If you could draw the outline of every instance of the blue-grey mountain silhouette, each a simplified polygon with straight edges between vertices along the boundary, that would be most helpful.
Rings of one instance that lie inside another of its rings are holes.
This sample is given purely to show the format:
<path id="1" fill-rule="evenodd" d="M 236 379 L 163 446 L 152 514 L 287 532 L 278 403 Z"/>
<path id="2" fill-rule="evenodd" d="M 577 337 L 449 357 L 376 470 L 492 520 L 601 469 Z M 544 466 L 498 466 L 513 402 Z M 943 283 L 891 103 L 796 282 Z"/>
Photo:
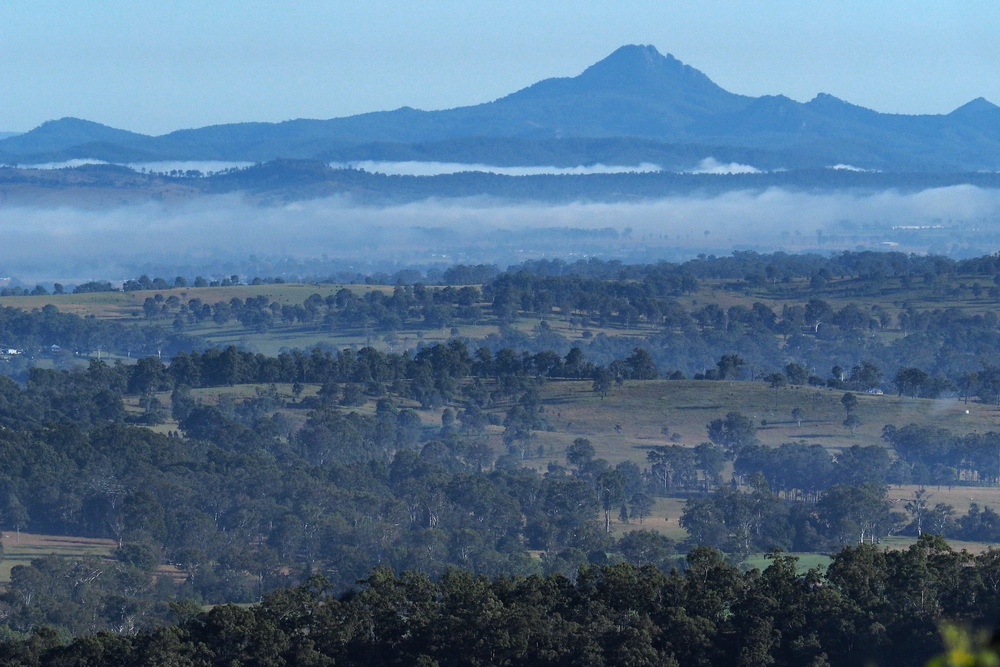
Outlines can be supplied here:
<path id="1" fill-rule="evenodd" d="M 980 98 L 944 115 L 904 115 L 876 112 L 822 93 L 804 104 L 782 96 L 749 97 L 726 91 L 696 69 L 649 46 L 625 45 L 574 77 L 546 79 L 492 102 L 440 111 L 423 111 L 406 107 L 326 120 L 291 120 L 279 123 L 241 123 L 180 130 L 154 138 L 73 118 L 50 121 L 22 135 L 0 140 L 0 161 L 24 164 L 74 158 L 94 158 L 117 162 L 157 160 L 239 160 L 264 161 L 280 158 L 339 160 L 382 159 L 440 159 L 501 164 L 543 164 L 603 162 L 630 164 L 655 159 L 670 169 L 691 161 L 693 153 L 722 160 L 756 158 L 762 168 L 815 168 L 842 164 L 883 171 L 976 171 L 1000 169 L 1000 108 Z"/>

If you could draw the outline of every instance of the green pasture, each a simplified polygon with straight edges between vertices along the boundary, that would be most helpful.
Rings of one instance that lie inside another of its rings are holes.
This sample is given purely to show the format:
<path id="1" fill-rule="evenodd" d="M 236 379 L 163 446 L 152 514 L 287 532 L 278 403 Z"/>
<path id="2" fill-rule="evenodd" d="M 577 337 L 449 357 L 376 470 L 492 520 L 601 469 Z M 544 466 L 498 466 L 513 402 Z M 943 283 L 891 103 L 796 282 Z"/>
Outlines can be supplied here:
<path id="1" fill-rule="evenodd" d="M 823 572 L 832 560 L 829 555 L 807 552 L 786 552 L 781 555 L 794 557 L 798 559 L 796 564 L 798 572 L 802 574 L 813 568 L 818 568 Z M 742 563 L 749 569 L 755 568 L 760 570 L 764 570 L 772 564 L 773 559 L 769 558 L 764 554 L 750 554 Z"/>
<path id="2" fill-rule="evenodd" d="M 244 299 L 264 295 L 282 305 L 300 304 L 313 294 L 318 294 L 324 298 L 346 288 L 359 295 L 372 291 L 392 292 L 394 286 L 311 283 L 284 283 L 261 285 L 236 285 L 228 287 L 187 287 L 162 290 L 144 290 L 128 292 L 104 292 L 35 296 L 16 296 L 0 297 L 0 306 L 17 308 L 28 311 L 52 304 L 62 312 L 72 313 L 82 316 L 92 315 L 100 319 L 137 319 L 142 317 L 142 305 L 146 298 L 160 295 L 165 299 L 175 295 L 184 303 L 195 298 L 209 304 L 236 298 Z"/>
<path id="3" fill-rule="evenodd" d="M 943 427 L 959 434 L 996 430 L 1000 413 L 998 407 L 953 399 L 925 399 L 856 393 L 858 403 L 855 412 L 862 422 L 853 435 L 843 424 L 846 414 L 841 399 L 845 391 L 793 385 L 775 389 L 763 383 L 689 380 L 627 381 L 624 385 L 613 387 L 604 399 L 593 391 L 591 381 L 550 381 L 541 387 L 546 416 L 553 431 L 536 431 L 534 447 L 543 444 L 550 458 L 562 462 L 564 449 L 577 437 L 590 438 L 598 455 L 614 463 L 628 459 L 642 464 L 653 447 L 675 444 L 693 447 L 707 440 L 707 424 L 735 410 L 756 421 L 759 441 L 771 446 L 802 441 L 836 450 L 856 445 L 882 444 L 881 431 L 886 424 L 902 426 L 912 423 Z M 800 424 L 790 414 L 796 407 L 804 412 Z"/>
<path id="4" fill-rule="evenodd" d="M 993 311 L 1000 305 L 985 294 L 993 276 L 963 276 L 959 278 L 941 278 L 933 285 L 926 285 L 920 279 L 904 290 L 899 279 L 887 279 L 878 290 L 849 279 L 832 281 L 824 290 L 813 290 L 805 279 L 754 288 L 732 289 L 733 281 L 705 279 L 697 291 L 676 298 L 689 312 L 713 303 L 724 309 L 739 305 L 749 308 L 759 301 L 779 314 L 786 305 L 802 305 L 812 298 L 824 299 L 836 310 L 851 302 L 867 308 L 878 305 L 895 317 L 907 307 L 918 310 L 951 308 L 965 314 Z M 31 310 L 51 304 L 63 312 L 137 324 L 169 326 L 172 321 L 161 319 L 145 320 L 141 306 L 147 297 L 176 297 L 185 303 L 195 297 L 206 303 L 262 296 L 283 305 L 300 304 L 313 293 L 325 298 L 346 288 L 360 295 L 373 291 L 391 292 L 395 286 L 302 283 L 242 285 L 227 287 L 188 287 L 163 290 L 9 297 L 0 297 L 0 305 Z M 185 332 L 221 346 L 233 344 L 252 351 L 273 355 L 284 349 L 307 349 L 321 343 L 339 347 L 359 347 L 369 345 L 391 352 L 412 349 L 422 342 L 431 343 L 447 340 L 452 336 L 452 326 L 431 330 L 409 328 L 389 333 L 361 327 L 326 329 L 318 325 L 278 324 L 265 331 L 252 331 L 233 321 L 221 326 L 209 321 L 186 326 Z M 554 307 L 550 312 L 525 314 L 511 326 L 531 334 L 543 319 L 554 333 L 572 342 L 582 342 L 599 335 L 641 338 L 658 331 L 657 325 L 638 321 L 627 327 L 612 323 L 599 324 L 594 318 L 561 312 Z M 459 336 L 478 339 L 499 331 L 499 323 L 487 314 L 481 322 L 457 325 Z M 903 334 L 893 326 L 877 333 L 888 341 Z M 984 291 L 979 298 L 972 295 L 971 284 L 978 282 Z"/>
<path id="5" fill-rule="evenodd" d="M 29 565 L 32 560 L 49 555 L 71 558 L 82 558 L 88 556 L 109 559 L 116 546 L 112 540 L 63 536 L 44 535 L 6 531 L 2 533 L 3 545 L 3 559 L 0 563 L 0 585 L 10 583 L 12 568 L 19 565 Z"/>
<path id="6" fill-rule="evenodd" d="M 962 276 L 938 276 L 931 285 L 916 277 L 906 289 L 899 278 L 885 279 L 877 289 L 853 279 L 834 279 L 823 289 L 812 289 L 808 279 L 798 279 L 773 285 L 734 288 L 732 279 L 702 279 L 697 291 L 677 297 L 677 301 L 690 310 L 713 303 L 725 309 L 735 305 L 751 306 L 758 301 L 778 311 L 788 303 L 803 303 L 813 298 L 823 299 L 836 309 L 852 302 L 864 307 L 878 306 L 895 313 L 907 307 L 917 309 L 953 308 L 967 312 L 983 312 L 1000 306 L 999 300 L 990 298 L 985 291 L 995 284 L 991 275 Z M 283 283 L 221 287 L 186 287 L 128 292 L 105 292 L 57 295 L 0 297 L 0 305 L 29 310 L 52 304 L 62 311 L 113 319 L 136 317 L 135 312 L 147 297 L 177 296 L 183 303 L 195 297 L 209 304 L 234 298 L 244 299 L 263 295 L 283 305 L 301 303 L 313 293 L 325 297 L 346 288 L 359 295 L 372 291 L 391 293 L 395 285 L 379 285 L 310 283 Z M 554 328 L 589 330 L 593 333 L 621 333 L 618 328 L 604 329 L 586 324 L 568 325 L 569 314 L 553 309 L 550 313 L 535 314 L 534 319 L 544 316 Z M 983 290 L 979 298 L 973 295 L 971 287 L 977 282 Z"/>
<path id="7" fill-rule="evenodd" d="M 320 344 L 328 345 L 336 349 L 365 347 L 370 346 L 386 352 L 401 352 L 415 348 L 421 343 L 431 344 L 446 341 L 452 338 L 451 327 L 431 330 L 403 329 L 390 335 L 356 328 L 345 328 L 324 331 L 315 326 L 290 325 L 278 325 L 265 332 L 249 332 L 237 324 L 191 327 L 185 332 L 203 338 L 211 345 L 222 347 L 234 345 L 251 352 L 274 356 L 287 349 L 310 349 Z M 483 337 L 496 331 L 496 326 L 459 327 L 459 336 Z"/>
<path id="8" fill-rule="evenodd" d="M 696 292 L 677 299 L 687 310 L 714 303 L 725 309 L 734 305 L 752 306 L 755 302 L 763 303 L 779 314 L 784 305 L 805 303 L 814 298 L 823 299 L 836 310 L 851 302 L 865 308 L 879 306 L 894 315 L 909 307 L 918 311 L 938 309 L 955 309 L 966 315 L 998 309 L 1000 301 L 989 297 L 987 293 L 988 288 L 994 286 L 994 275 L 937 276 L 933 284 L 925 284 L 921 277 L 914 278 L 909 287 L 904 288 L 900 278 L 885 279 L 878 289 L 854 279 L 834 279 L 825 288 L 818 290 L 811 288 L 809 279 L 799 279 L 773 286 L 732 289 L 733 280 L 704 279 Z M 971 288 L 977 282 L 983 290 L 979 297 L 974 296 Z"/>
<path id="9" fill-rule="evenodd" d="M 492 318 L 485 318 L 474 324 L 461 323 L 435 329 L 408 327 L 391 332 L 378 331 L 373 328 L 353 327 L 324 328 L 314 324 L 277 324 L 268 330 L 260 332 L 250 331 L 233 321 L 222 326 L 207 322 L 187 327 L 185 333 L 200 337 L 217 346 L 237 345 L 244 349 L 273 356 L 285 349 L 309 349 L 320 343 L 338 349 L 350 347 L 357 348 L 370 346 L 383 351 L 398 352 L 415 349 L 419 345 L 445 342 L 456 336 L 473 339 L 481 339 L 500 332 L 499 322 Z M 656 328 L 648 325 L 629 327 L 589 327 L 571 323 L 557 314 L 544 318 L 552 331 L 571 342 L 586 342 L 591 337 L 601 334 L 641 339 L 656 332 Z M 518 318 L 510 327 L 532 335 L 542 318 L 535 316 Z"/>

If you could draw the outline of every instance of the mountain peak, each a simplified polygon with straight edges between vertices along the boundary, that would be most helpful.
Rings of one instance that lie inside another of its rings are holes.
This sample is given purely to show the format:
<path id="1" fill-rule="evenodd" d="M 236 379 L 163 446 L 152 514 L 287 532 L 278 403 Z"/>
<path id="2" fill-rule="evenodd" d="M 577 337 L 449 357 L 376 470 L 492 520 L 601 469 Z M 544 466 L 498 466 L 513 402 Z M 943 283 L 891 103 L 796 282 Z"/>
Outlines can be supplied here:
<path id="1" fill-rule="evenodd" d="M 807 103 L 814 105 L 849 105 L 849 103 L 828 93 L 820 92 L 811 100 Z"/>
<path id="2" fill-rule="evenodd" d="M 819 93 L 811 100 L 803 106 L 815 112 L 817 112 L 827 115 L 836 115 L 840 117 L 850 117 L 860 118 L 869 117 L 876 112 L 866 108 L 853 104 L 842 99 L 827 93 Z"/>
<path id="3" fill-rule="evenodd" d="M 586 71 L 605 69 L 619 69 L 632 70 L 645 67 L 656 67 L 666 61 L 680 64 L 671 56 L 664 56 L 652 45 L 638 45 L 632 44 L 622 46 L 603 59 L 588 67 Z"/>
<path id="4" fill-rule="evenodd" d="M 950 113 L 949 116 L 964 116 L 997 111 L 1000 107 L 990 102 L 983 97 L 979 97 L 959 107 Z"/>
<path id="5" fill-rule="evenodd" d="M 626 45 L 617 49 L 607 57 L 589 67 L 577 78 L 582 82 L 596 85 L 620 88 L 627 87 L 639 92 L 680 86 L 721 90 L 708 77 L 698 70 L 683 63 L 669 54 L 663 56 L 653 45 Z"/>

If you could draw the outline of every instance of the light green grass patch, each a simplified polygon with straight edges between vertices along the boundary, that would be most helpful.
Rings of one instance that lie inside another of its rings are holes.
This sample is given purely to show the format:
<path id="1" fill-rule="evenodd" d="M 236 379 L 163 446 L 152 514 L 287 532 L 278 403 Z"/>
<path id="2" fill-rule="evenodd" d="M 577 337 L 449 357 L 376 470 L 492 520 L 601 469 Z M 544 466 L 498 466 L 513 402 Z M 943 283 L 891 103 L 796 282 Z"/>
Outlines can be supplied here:
<path id="1" fill-rule="evenodd" d="M 22 533 L 6 532 L 2 533 L 3 545 L 3 560 L 0 564 L 0 584 L 9 584 L 11 580 L 11 569 L 19 565 L 29 565 L 34 559 L 50 555 L 71 558 L 82 558 L 88 556 L 103 558 L 110 558 L 117 545 L 112 540 Z"/>
<path id="2" fill-rule="evenodd" d="M 565 447 L 578 437 L 590 438 L 597 455 L 615 464 L 626 459 L 642 464 L 653 447 L 675 444 L 692 447 L 708 440 L 706 425 L 734 410 L 756 421 L 759 441 L 771 446 L 800 441 L 821 445 L 833 451 L 852 446 L 884 445 L 881 429 L 887 424 L 902 426 L 912 423 L 946 428 L 958 434 L 996 430 L 997 407 L 978 403 L 965 404 L 957 399 L 921 399 L 883 395 L 855 394 L 859 400 L 855 412 L 863 422 L 853 435 L 842 424 L 846 415 L 841 401 L 844 391 L 825 388 L 791 386 L 775 390 L 760 382 L 686 381 L 630 381 L 619 387 L 613 387 L 605 399 L 593 392 L 591 381 L 548 382 L 540 390 L 545 406 L 545 416 L 556 431 L 536 433 L 536 438 L 545 445 L 551 457 L 562 462 Z M 801 425 L 792 419 L 791 411 L 798 406 L 804 413 Z"/>
<path id="3" fill-rule="evenodd" d="M 823 572 L 831 561 L 831 557 L 827 555 L 809 552 L 787 552 L 781 554 L 784 556 L 791 556 L 798 559 L 796 565 L 797 570 L 801 575 L 813 568 L 818 568 Z M 756 568 L 763 571 L 773 563 L 773 560 L 762 554 L 753 554 L 744 559 L 744 564 L 749 568 Z"/>

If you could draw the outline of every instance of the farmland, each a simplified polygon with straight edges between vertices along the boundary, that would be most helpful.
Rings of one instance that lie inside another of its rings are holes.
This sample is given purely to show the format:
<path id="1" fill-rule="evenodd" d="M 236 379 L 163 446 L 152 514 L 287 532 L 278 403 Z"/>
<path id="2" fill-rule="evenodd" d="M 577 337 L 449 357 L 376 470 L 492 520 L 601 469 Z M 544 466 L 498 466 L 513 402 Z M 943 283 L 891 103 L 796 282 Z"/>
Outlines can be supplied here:
<path id="1" fill-rule="evenodd" d="M 977 553 L 1000 541 L 992 528 L 1000 500 L 993 460 L 976 453 L 997 445 L 996 285 L 987 271 L 875 279 L 831 272 L 791 276 L 740 267 L 695 280 L 671 266 L 625 267 L 588 263 L 582 268 L 603 278 L 511 272 L 479 285 L 262 284 L 6 297 L 0 301 L 9 344 L 37 350 L 3 360 L 21 385 L 7 387 L 8 423 L 35 419 L 19 440 L 1 444 L 16 471 L 0 504 L 24 534 L 83 535 L 102 542 L 61 550 L 54 536 L 32 551 L 7 544 L 13 567 L 52 549 L 72 561 L 94 549 L 120 576 L 123 563 L 161 563 L 146 574 L 165 593 L 175 588 L 206 603 L 256 600 L 264 591 L 321 571 L 343 587 L 364 576 L 374 558 L 437 572 L 452 563 L 486 572 L 573 572 L 584 563 L 620 559 L 670 566 L 696 544 L 712 545 L 745 567 L 767 566 L 760 553 L 777 546 L 801 555 L 800 569 L 823 565 L 841 546 L 865 541 L 900 550 L 913 544 L 922 525 Z M 742 440 L 725 435 L 729 421 L 748 427 Z"/>
<path id="2" fill-rule="evenodd" d="M 89 557 L 109 559 L 115 546 L 112 540 L 66 536 L 41 535 L 24 532 L 19 533 L 12 531 L 3 533 L 3 559 L 0 563 L 0 585 L 11 583 L 11 569 L 20 565 L 28 565 L 33 559 L 49 556 L 56 556 L 69 559 L 79 559 Z"/>

